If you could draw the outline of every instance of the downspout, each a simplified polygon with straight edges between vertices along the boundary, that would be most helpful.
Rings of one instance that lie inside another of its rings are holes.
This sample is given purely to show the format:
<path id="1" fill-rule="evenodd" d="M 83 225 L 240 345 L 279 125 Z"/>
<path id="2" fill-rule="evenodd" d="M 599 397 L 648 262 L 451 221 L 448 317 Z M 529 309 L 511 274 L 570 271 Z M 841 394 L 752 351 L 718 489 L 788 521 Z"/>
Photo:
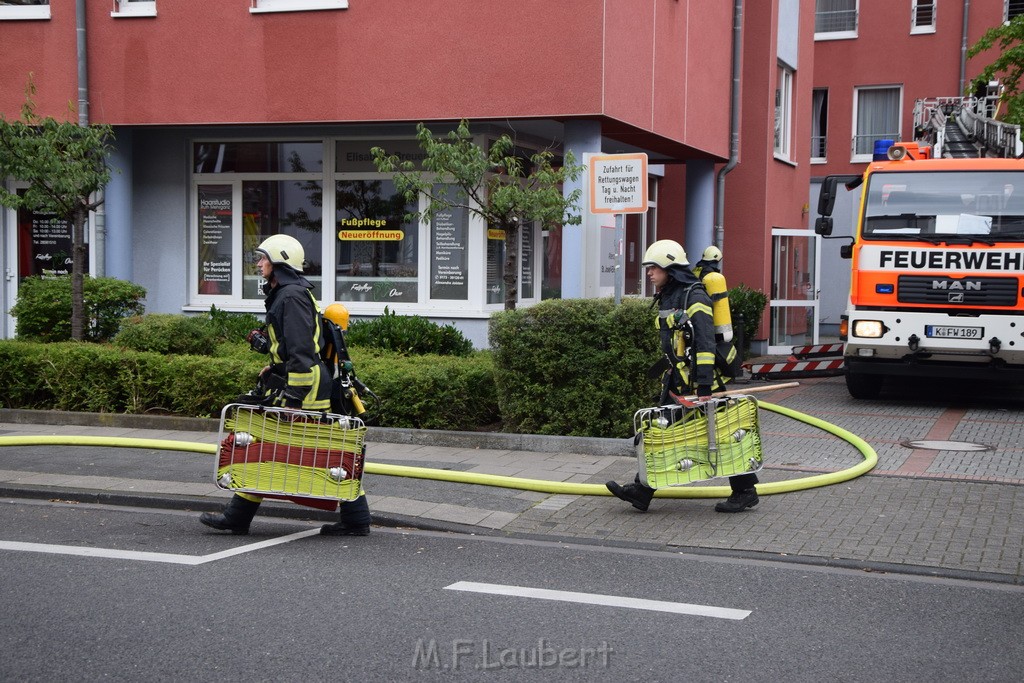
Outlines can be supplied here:
<path id="1" fill-rule="evenodd" d="M 76 0 L 76 31 L 77 53 L 78 99 L 79 126 L 85 127 L 89 126 L 89 99 L 86 18 L 86 0 Z M 93 249 L 95 268 L 94 276 L 103 276 L 105 272 L 105 214 L 102 209 L 102 202 L 95 212 L 94 224 L 95 228 L 95 242 Z"/>
<path id="2" fill-rule="evenodd" d="M 723 249 L 724 239 L 725 175 L 735 168 L 738 162 L 739 142 L 739 113 L 740 73 L 742 25 L 742 0 L 735 0 L 733 18 L 732 80 L 730 98 L 731 115 L 730 120 L 730 154 L 727 164 L 718 171 L 716 179 L 716 197 L 715 222 L 713 240 L 716 246 Z"/>
<path id="3" fill-rule="evenodd" d="M 963 22 L 959 82 L 959 95 L 963 97 L 965 93 L 966 67 L 968 44 L 968 20 L 970 0 L 964 0 L 963 7 Z"/>

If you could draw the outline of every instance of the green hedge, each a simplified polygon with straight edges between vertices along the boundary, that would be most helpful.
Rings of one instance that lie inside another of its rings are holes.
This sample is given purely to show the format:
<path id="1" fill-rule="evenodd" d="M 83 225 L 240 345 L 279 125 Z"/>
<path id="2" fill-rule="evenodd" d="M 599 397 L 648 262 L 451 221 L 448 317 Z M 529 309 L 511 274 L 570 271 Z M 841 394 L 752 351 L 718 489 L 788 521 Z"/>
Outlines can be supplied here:
<path id="1" fill-rule="evenodd" d="M 18 285 L 18 300 L 11 310 L 11 315 L 16 317 L 16 333 L 19 338 L 48 342 L 66 341 L 71 339 L 71 322 L 72 304 L 70 275 L 52 278 L 29 277 Z M 147 291 L 137 284 L 112 278 L 83 276 L 83 296 L 85 323 L 84 336 L 86 341 L 107 341 L 117 333 L 123 317 L 141 315 L 144 309 L 142 301 Z"/>
<path id="2" fill-rule="evenodd" d="M 0 383 L 5 389 L 0 399 L 3 407 L 96 412 L 131 413 L 157 412 L 202 417 L 218 416 L 223 405 L 251 389 L 266 358 L 248 350 L 215 357 L 138 352 L 107 345 L 72 342 L 49 344 L 7 340 L 0 342 Z M 376 423 L 386 427 L 470 430 L 493 423 L 498 417 L 490 353 L 479 353 L 467 358 L 424 356 L 409 358 L 386 353 L 352 351 L 358 375 L 382 400 L 380 419 Z"/>
<path id="3" fill-rule="evenodd" d="M 497 313 L 491 318 L 489 334 L 494 360 L 498 402 L 506 431 L 527 433 L 625 438 L 632 434 L 632 416 L 637 409 L 649 405 L 658 390 L 657 381 L 647 378 L 647 370 L 658 358 L 658 336 L 654 327 L 650 301 L 628 298 L 616 307 L 610 299 L 550 300 L 528 308 Z"/>

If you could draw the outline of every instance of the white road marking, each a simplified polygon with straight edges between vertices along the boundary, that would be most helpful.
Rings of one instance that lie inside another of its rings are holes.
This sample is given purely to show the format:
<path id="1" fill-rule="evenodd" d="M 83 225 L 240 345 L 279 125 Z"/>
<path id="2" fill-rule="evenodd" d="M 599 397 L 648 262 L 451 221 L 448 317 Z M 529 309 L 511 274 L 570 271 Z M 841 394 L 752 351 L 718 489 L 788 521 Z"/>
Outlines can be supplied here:
<path id="1" fill-rule="evenodd" d="M 618 596 L 555 590 L 495 584 L 460 581 L 445 587 L 446 590 L 454 590 L 481 593 L 503 595 L 586 604 L 590 604 L 684 614 L 734 620 L 741 620 L 750 615 L 751 611 L 703 605 L 633 598 Z"/>
<path id="2" fill-rule="evenodd" d="M 319 534 L 319 529 L 315 528 L 202 556 L 89 547 L 7 541 L 0 541 L 0 550 L 7 550 L 53 554 L 155 562 L 195 566 L 285 543 L 305 537 Z"/>

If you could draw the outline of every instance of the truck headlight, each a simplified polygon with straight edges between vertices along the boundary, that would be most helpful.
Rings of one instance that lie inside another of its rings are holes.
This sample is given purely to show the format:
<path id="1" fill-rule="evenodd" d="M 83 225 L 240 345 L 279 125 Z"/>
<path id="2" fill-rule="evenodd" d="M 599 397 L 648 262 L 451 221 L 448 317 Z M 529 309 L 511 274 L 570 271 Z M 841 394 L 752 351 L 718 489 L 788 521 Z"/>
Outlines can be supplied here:
<path id="1" fill-rule="evenodd" d="M 855 320 L 852 325 L 853 329 L 853 336 L 863 338 L 878 338 L 882 337 L 885 331 L 885 327 L 881 321 L 873 320 Z"/>

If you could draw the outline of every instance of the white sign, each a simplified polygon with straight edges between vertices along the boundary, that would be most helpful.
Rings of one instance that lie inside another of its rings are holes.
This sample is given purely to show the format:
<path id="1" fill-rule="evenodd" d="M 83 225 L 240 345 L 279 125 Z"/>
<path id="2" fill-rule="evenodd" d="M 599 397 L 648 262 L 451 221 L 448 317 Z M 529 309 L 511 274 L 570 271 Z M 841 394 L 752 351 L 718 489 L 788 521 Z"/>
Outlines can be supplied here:
<path id="1" fill-rule="evenodd" d="M 591 155 L 588 160 L 590 187 L 590 212 L 595 214 L 610 213 L 643 213 L 647 211 L 648 186 L 647 169 L 647 155 L 643 153 L 631 154 Z"/>

